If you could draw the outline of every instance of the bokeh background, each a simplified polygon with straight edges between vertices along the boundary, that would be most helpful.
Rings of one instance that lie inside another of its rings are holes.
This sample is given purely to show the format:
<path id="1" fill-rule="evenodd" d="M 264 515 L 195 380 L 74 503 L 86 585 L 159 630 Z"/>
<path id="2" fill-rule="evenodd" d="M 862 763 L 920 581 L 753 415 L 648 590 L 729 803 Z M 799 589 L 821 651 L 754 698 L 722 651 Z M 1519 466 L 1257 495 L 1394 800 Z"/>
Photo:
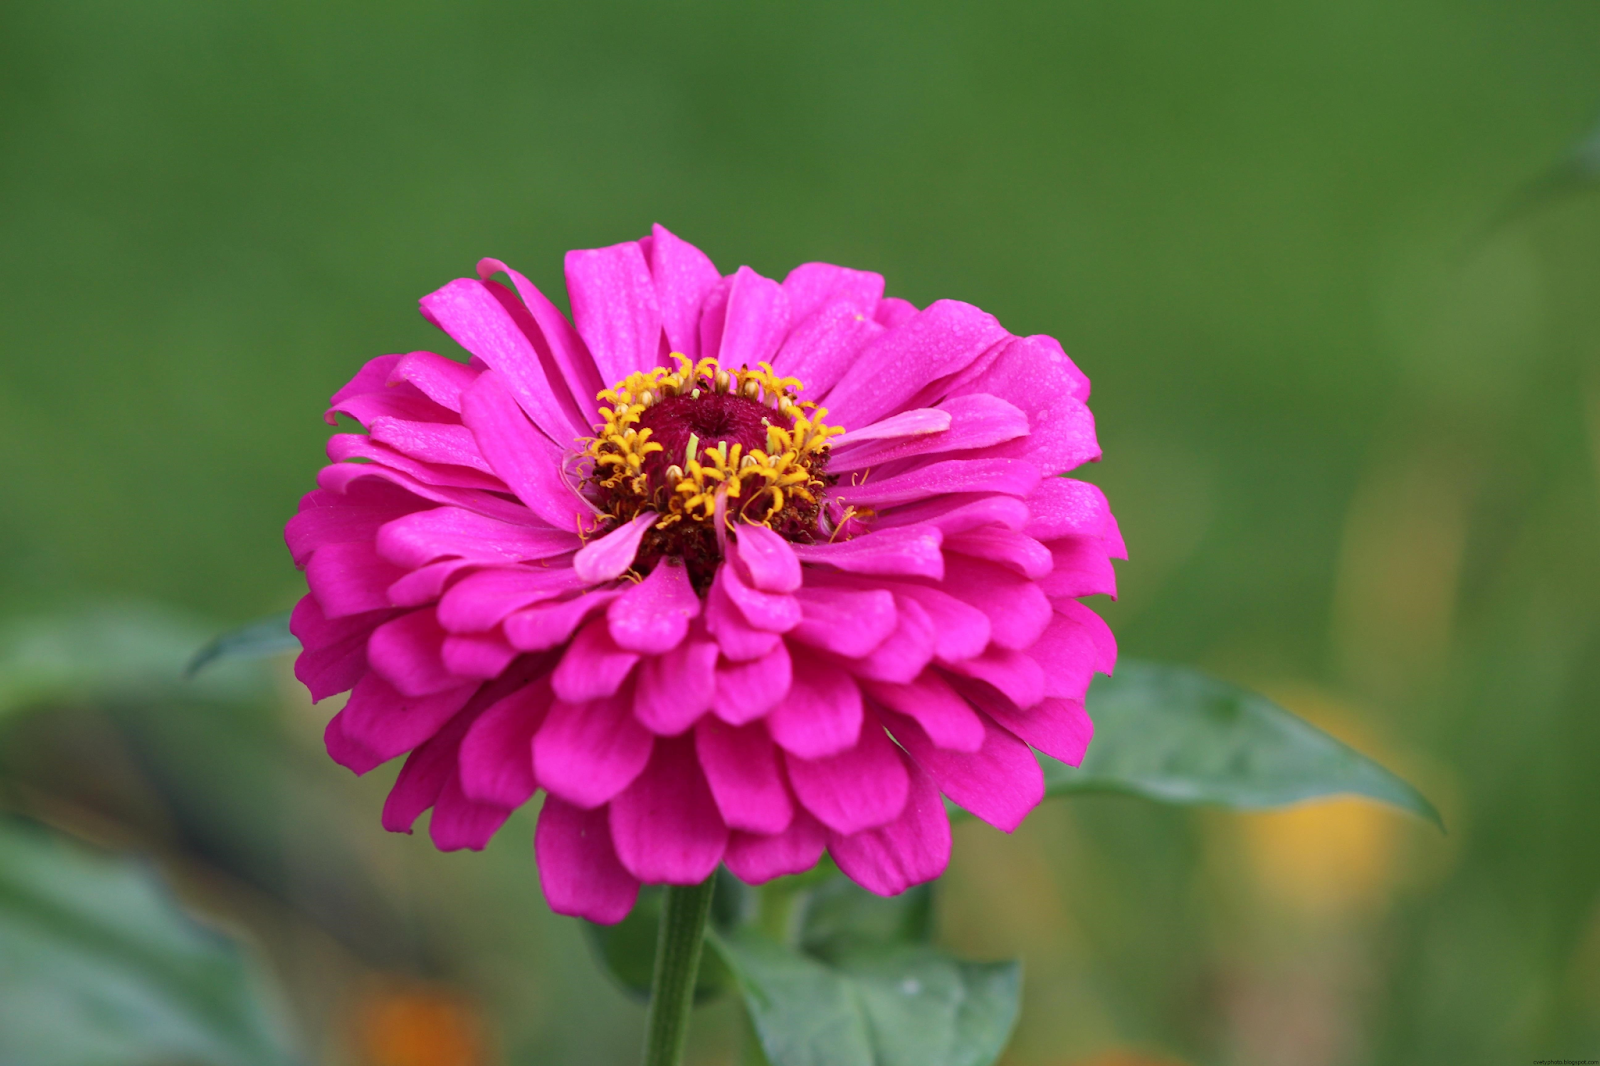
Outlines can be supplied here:
<path id="1" fill-rule="evenodd" d="M 1187 661 L 1265 692 L 1410 776 L 1441 806 L 1450 834 L 1354 800 L 1261 816 L 1167 809 L 1134 799 L 1057 800 L 1012 837 L 964 824 L 942 892 L 942 939 L 965 954 L 1026 959 L 1026 1003 L 1008 1066 L 1450 1064 L 1600 1057 L 1600 207 L 1581 144 L 1600 107 L 1600 9 L 1588 2 L 1110 3 L 418 3 L 6 0 L 0 27 L 0 807 L 104 848 L 148 856 L 190 907 L 252 944 L 309 1059 L 338 1066 L 471 1066 L 632 1062 L 644 1013 L 600 976 L 572 922 L 550 916 L 537 890 L 525 813 L 482 854 L 436 855 L 424 837 L 387 837 L 376 823 L 387 770 L 359 782 L 318 754 L 329 706 L 310 706 L 279 661 L 195 688 L 166 673 L 211 632 L 291 605 L 300 584 L 279 535 L 320 461 L 322 401 L 369 356 L 452 344 L 418 317 L 414 300 L 494 255 L 561 300 L 561 253 L 637 237 L 657 220 L 733 267 L 776 275 L 814 258 L 882 271 L 894 296 L 974 301 L 1018 333 L 1053 333 L 1091 377 L 1105 460 L 1087 475 L 1107 490 L 1133 553 L 1109 613 L 1126 655 Z M 733 1062 L 738 1016 L 726 1002 L 696 1016 L 694 1062 Z"/>

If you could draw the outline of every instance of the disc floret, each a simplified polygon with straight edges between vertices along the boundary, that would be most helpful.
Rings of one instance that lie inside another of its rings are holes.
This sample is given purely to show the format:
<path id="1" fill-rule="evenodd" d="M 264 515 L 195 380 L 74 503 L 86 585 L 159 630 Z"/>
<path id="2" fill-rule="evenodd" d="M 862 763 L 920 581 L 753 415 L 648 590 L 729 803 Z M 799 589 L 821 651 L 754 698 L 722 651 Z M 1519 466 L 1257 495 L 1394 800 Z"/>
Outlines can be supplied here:
<path id="1" fill-rule="evenodd" d="M 599 393 L 601 421 L 595 436 L 580 442 L 591 465 L 584 479 L 593 487 L 605 515 L 625 522 L 648 510 L 660 515 L 653 530 L 693 538 L 712 531 L 719 496 L 724 497 L 727 520 L 763 524 L 794 540 L 810 539 L 817 531 L 820 493 L 833 481 L 826 473 L 830 439 L 844 431 L 826 424 L 826 410 L 797 397 L 803 386 L 798 379 L 778 375 L 767 363 L 730 370 L 710 356 L 695 362 L 679 352 L 671 354 L 677 368 L 660 367 L 630 374 L 624 381 Z"/>

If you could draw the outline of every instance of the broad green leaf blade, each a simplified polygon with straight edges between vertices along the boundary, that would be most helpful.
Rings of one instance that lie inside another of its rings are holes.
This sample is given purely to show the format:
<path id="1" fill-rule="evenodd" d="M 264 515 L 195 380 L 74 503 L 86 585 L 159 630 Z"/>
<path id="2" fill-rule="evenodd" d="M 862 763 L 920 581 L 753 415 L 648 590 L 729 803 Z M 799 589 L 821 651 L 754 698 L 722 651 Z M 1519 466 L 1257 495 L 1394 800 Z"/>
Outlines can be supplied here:
<path id="1" fill-rule="evenodd" d="M 882 953 L 864 954 L 841 961 L 840 970 L 853 985 L 869 1021 L 878 1066 L 987 1066 L 999 1057 L 1017 1020 L 1022 969 L 1017 961 L 986 964 L 961 962 L 929 946 L 909 946 Z"/>
<path id="2" fill-rule="evenodd" d="M 216 637 L 195 653 L 185 669 L 185 677 L 192 677 L 209 664 L 217 660 L 235 658 L 256 659 L 299 650 L 300 642 L 289 630 L 290 612 L 283 612 L 259 620 Z"/>
<path id="3" fill-rule="evenodd" d="M 1020 964 L 1013 962 L 989 964 L 964 963 L 926 944 L 868 948 L 841 958 L 835 966 L 781 945 L 750 929 L 712 936 L 712 942 L 736 974 L 764 1052 L 772 1066 L 988 1066 L 1000 1056 L 1017 1017 L 1020 993 Z"/>
<path id="4" fill-rule="evenodd" d="M 841 873 L 835 875 L 806 893 L 800 935 L 801 946 L 808 952 L 829 961 L 858 951 L 865 946 L 881 946 L 926 942 L 931 936 L 933 885 L 927 884 L 916 886 L 894 897 L 880 897 L 863 889 Z"/>
<path id="5" fill-rule="evenodd" d="M 866 1014 L 846 979 L 821 962 L 777 944 L 751 929 L 742 929 L 723 934 L 711 933 L 709 940 L 737 978 L 761 1044 L 772 1066 L 876 1066 Z"/>
<path id="6" fill-rule="evenodd" d="M 102 856 L 31 825 L 0 819 L 0 1062 L 48 1066 L 142 1066 L 154 1062 L 201 1062 L 218 1066 L 278 1066 L 292 1061 L 278 1020 L 263 1004 L 264 982 L 233 943 L 186 918 L 150 871 L 137 863 Z"/>
<path id="7" fill-rule="evenodd" d="M 1175 804 L 1215 804 L 1239 808 L 1271 808 L 1341 794 L 1365 796 L 1415 813 L 1444 828 L 1440 814 L 1420 792 L 1384 767 L 1263 697 L 1185 667 L 1123 660 L 1113 677 L 1097 677 L 1086 703 L 1096 732 L 1081 766 L 1076 769 L 1041 755 L 1049 795 L 1112 790 Z"/>

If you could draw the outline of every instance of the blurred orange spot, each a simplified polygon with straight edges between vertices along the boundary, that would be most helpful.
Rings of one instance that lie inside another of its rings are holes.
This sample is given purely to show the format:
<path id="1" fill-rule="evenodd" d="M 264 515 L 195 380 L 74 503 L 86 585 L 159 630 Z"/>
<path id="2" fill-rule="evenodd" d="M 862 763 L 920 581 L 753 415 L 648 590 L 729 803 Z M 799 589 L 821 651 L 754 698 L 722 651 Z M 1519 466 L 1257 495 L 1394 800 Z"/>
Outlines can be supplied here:
<path id="1" fill-rule="evenodd" d="M 367 995 L 359 1007 L 356 1022 L 359 1060 L 367 1066 L 484 1066 L 489 1061 L 480 1013 L 464 998 L 445 989 L 426 986 L 380 989 Z"/>

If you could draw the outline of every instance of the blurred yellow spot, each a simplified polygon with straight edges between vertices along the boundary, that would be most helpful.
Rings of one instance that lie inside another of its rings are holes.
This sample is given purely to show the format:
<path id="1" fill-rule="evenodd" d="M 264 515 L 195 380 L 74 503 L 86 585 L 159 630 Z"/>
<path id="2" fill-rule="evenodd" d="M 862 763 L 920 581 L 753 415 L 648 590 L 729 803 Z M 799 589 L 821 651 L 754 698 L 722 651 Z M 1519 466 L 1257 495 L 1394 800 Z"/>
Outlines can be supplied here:
<path id="1" fill-rule="evenodd" d="M 464 998 L 443 988 L 416 985 L 402 988 L 388 988 L 367 994 L 357 1011 L 356 1032 L 360 1062 L 367 1066 L 484 1066 L 489 1061 L 482 1020 L 478 1011 Z"/>
<path id="2" fill-rule="evenodd" d="M 1350 798 L 1316 803 L 1291 810 L 1247 815 L 1244 821 L 1247 845 L 1261 887 L 1271 898 L 1293 907 L 1321 914 L 1362 908 L 1382 900 L 1390 884 L 1396 849 L 1397 816 L 1370 802 Z"/>
<path id="3" fill-rule="evenodd" d="M 1309 802 L 1286 810 L 1245 814 L 1240 817 L 1248 859 L 1263 892 L 1271 899 L 1293 909 L 1320 915 L 1363 909 L 1383 901 L 1395 879 L 1397 852 L 1403 816 L 1374 802 L 1354 797 Z M 1357 722 L 1354 712 L 1329 695 L 1307 686 L 1267 691 L 1279 703 L 1384 764 L 1395 768 L 1395 762 Z"/>

